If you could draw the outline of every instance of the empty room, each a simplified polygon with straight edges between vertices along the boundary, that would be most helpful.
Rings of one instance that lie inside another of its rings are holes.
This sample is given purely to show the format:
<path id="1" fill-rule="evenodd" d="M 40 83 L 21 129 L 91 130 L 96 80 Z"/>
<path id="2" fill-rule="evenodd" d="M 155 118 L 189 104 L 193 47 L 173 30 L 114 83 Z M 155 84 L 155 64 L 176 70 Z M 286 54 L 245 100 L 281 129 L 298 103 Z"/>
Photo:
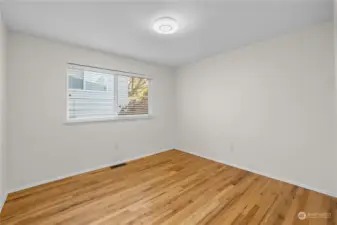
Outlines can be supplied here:
<path id="1" fill-rule="evenodd" d="M 13 1 L 5 0 L 0 3 L 0 225 L 7 225 L 218 225 L 337 225 L 337 72 L 337 3 L 332 0 L 141 0 L 109 1 L 31 0 Z"/>

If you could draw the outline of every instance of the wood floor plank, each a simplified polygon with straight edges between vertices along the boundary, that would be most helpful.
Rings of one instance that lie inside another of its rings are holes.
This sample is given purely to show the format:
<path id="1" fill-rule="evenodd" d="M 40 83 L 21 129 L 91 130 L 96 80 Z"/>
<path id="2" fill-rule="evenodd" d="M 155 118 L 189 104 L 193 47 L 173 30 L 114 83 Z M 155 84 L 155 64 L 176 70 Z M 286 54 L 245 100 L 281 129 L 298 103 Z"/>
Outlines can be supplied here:
<path id="1" fill-rule="evenodd" d="M 106 168 L 42 185 L 14 193 L 9 195 L 0 217 L 0 225 L 47 225 L 51 224 L 68 225 L 112 225 L 116 224 L 173 225 L 183 224 L 188 225 L 280 225 L 337 225 L 337 202 L 335 198 L 311 191 L 289 184 L 225 165 L 176 150 L 172 150 L 129 162 L 126 166 L 112 169 Z M 307 218 L 303 220 L 298 219 L 298 212 L 306 212 Z"/>

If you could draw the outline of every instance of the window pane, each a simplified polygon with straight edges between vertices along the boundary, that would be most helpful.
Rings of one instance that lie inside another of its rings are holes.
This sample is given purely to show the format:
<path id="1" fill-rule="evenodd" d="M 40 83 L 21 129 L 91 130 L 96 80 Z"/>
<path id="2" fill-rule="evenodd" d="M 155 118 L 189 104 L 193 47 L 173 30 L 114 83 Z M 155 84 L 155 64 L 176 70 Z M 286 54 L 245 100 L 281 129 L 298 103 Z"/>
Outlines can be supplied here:
<path id="1" fill-rule="evenodd" d="M 126 116 L 148 115 L 149 113 L 148 91 L 149 85 L 149 80 L 144 78 L 132 77 L 126 73 L 82 66 L 72 66 L 67 69 L 68 81 L 68 119 L 85 119 L 92 120 L 108 118 L 115 118 Z"/>
<path id="2" fill-rule="evenodd" d="M 111 116 L 116 115 L 115 107 L 114 86 L 114 76 L 110 74 L 99 73 L 88 71 L 82 71 L 82 79 L 79 75 L 74 76 L 70 69 L 68 75 L 69 79 L 68 102 L 68 114 L 69 118 L 102 118 Z M 82 80 L 82 86 L 80 84 Z"/>
<path id="3" fill-rule="evenodd" d="M 119 108 L 118 115 L 137 115 L 148 114 L 148 86 L 149 82 L 148 79 L 143 78 L 133 77 L 118 76 L 118 104 Z"/>
<path id="4" fill-rule="evenodd" d="M 68 69 L 68 88 L 71 89 L 83 89 L 83 71 L 74 69 Z"/>
<path id="5" fill-rule="evenodd" d="M 113 79 L 114 79 L 112 75 L 108 74 L 101 73 L 89 71 L 84 71 L 84 88 L 85 90 L 100 91 L 112 91 L 113 89 Z"/>

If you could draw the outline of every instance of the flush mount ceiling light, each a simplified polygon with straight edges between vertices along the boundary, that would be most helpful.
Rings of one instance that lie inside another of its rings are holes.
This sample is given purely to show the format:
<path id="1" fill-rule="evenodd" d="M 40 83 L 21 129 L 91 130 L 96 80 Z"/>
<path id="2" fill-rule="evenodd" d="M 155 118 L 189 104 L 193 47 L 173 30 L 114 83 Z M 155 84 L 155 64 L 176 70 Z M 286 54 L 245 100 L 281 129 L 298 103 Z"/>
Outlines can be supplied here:
<path id="1" fill-rule="evenodd" d="M 163 17 L 156 20 L 153 25 L 153 29 L 158 33 L 163 34 L 171 34 L 175 33 L 178 29 L 178 25 L 176 20 L 172 18 L 167 17 Z"/>

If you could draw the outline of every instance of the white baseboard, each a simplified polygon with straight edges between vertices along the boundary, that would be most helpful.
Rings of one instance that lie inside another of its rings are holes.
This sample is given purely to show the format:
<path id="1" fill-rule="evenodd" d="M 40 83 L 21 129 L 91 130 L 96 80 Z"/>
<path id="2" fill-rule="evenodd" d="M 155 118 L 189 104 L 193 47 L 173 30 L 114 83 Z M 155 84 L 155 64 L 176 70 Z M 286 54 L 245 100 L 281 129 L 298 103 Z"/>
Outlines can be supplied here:
<path id="1" fill-rule="evenodd" d="M 108 164 L 102 165 L 92 168 L 91 168 L 76 172 L 61 176 L 59 176 L 54 178 L 48 179 L 42 181 L 36 182 L 30 184 L 24 185 L 20 187 L 16 188 L 12 188 L 8 193 L 12 193 L 16 192 L 33 187 L 63 179 L 73 176 L 79 175 L 85 173 L 101 169 L 115 165 L 126 162 L 142 158 L 148 156 L 153 155 L 158 153 L 167 151 L 172 149 L 174 148 L 169 148 L 171 149 L 162 149 L 156 152 L 149 153 L 126 159 L 116 161 Z"/>
<path id="2" fill-rule="evenodd" d="M 6 201 L 8 194 L 9 193 L 6 193 L 2 196 L 0 196 L 0 215 L 2 210 L 2 209 Z"/>
<path id="3" fill-rule="evenodd" d="M 271 178 L 277 180 L 287 183 L 304 188 L 310 190 L 327 195 L 335 198 L 337 197 L 337 193 L 335 193 L 325 190 L 323 190 L 311 187 L 307 185 L 303 184 L 290 180 L 282 178 L 277 177 L 266 173 L 264 172 L 256 171 L 256 170 L 230 163 L 226 162 L 223 160 L 216 159 L 208 156 L 202 155 L 198 153 L 191 151 L 182 150 L 178 149 L 178 150 L 198 156 L 204 158 L 221 163 L 229 166 L 247 171 L 260 175 Z"/>

